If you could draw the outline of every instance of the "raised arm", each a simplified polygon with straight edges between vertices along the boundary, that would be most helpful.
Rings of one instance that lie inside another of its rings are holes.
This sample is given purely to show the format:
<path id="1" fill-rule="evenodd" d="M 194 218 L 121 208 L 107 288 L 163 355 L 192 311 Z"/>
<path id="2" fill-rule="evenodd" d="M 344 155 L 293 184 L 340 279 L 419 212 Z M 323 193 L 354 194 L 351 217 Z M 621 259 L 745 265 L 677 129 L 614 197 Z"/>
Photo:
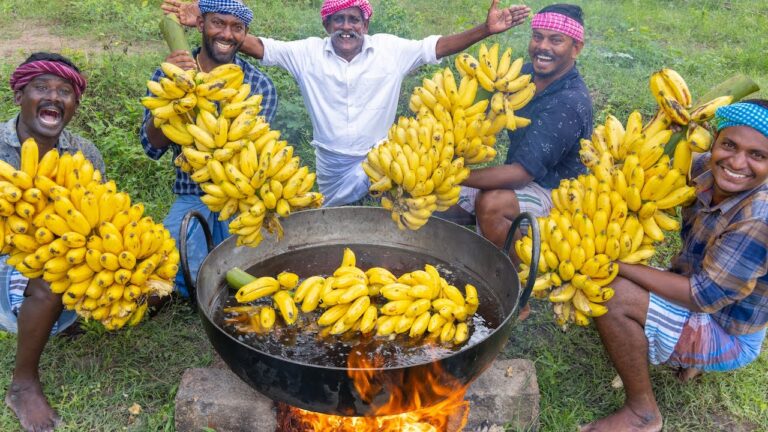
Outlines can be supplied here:
<path id="1" fill-rule="evenodd" d="M 164 0 L 160 7 L 164 13 L 177 15 L 181 24 L 190 27 L 197 27 L 197 19 L 200 15 L 200 10 L 198 5 L 198 1 L 185 2 L 178 0 Z M 264 57 L 264 47 L 260 39 L 254 35 L 248 34 L 239 51 L 244 54 L 260 60 Z"/>
<path id="2" fill-rule="evenodd" d="M 498 8 L 499 0 L 493 0 L 488 13 L 486 22 L 464 32 L 442 37 L 438 40 L 436 50 L 437 59 L 460 52 L 491 35 L 505 31 L 515 26 L 522 24 L 530 14 L 530 7 L 523 5 L 514 5 L 507 8 Z"/>

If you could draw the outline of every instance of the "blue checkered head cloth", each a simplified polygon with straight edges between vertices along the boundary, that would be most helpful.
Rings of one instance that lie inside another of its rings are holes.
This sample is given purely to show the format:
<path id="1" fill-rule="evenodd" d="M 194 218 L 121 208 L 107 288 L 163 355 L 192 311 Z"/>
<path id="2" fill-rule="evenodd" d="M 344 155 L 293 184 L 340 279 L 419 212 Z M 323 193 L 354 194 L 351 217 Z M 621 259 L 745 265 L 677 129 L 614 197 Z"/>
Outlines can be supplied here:
<path id="1" fill-rule="evenodd" d="M 199 8 L 202 15 L 209 13 L 216 13 L 233 15 L 242 21 L 248 27 L 253 18 L 253 12 L 245 5 L 241 2 L 236 0 L 199 0 Z"/>
<path id="2" fill-rule="evenodd" d="M 768 138 L 768 109 L 757 104 L 746 102 L 741 102 L 721 107 L 716 110 L 715 117 L 718 131 L 728 127 L 739 126 L 748 126 L 760 132 Z"/>

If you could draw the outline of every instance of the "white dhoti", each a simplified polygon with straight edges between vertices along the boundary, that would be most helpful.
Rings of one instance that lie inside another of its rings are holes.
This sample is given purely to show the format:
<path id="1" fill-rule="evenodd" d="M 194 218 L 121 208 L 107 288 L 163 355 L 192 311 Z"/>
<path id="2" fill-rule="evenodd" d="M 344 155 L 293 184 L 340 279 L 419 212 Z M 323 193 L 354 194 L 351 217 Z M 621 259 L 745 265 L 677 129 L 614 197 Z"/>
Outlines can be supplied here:
<path id="1" fill-rule="evenodd" d="M 324 149 L 320 147 L 315 147 L 317 183 L 320 191 L 324 196 L 324 207 L 342 206 L 359 200 L 368 194 L 369 180 L 362 167 L 362 162 L 366 159 L 366 155 L 346 155 Z"/>

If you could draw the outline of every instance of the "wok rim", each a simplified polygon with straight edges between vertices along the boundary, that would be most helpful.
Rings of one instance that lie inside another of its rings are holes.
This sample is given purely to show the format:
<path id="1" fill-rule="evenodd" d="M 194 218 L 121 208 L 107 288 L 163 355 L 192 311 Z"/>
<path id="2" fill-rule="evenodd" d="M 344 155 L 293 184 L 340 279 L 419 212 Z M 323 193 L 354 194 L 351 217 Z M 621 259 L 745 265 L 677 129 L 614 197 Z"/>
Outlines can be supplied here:
<path id="1" fill-rule="evenodd" d="M 389 367 L 358 368 L 322 365 L 298 361 L 282 356 L 277 356 L 259 349 L 247 343 L 240 340 L 217 324 L 210 315 L 213 309 L 213 304 L 221 294 L 221 289 L 216 290 L 211 297 L 209 304 L 204 308 L 198 297 L 197 310 L 219 334 L 225 335 L 229 340 L 254 353 L 279 361 L 290 363 L 298 366 L 325 370 L 344 371 L 393 371 L 424 367 L 439 362 L 443 362 L 468 350 L 477 347 L 492 338 L 499 332 L 504 331 L 513 324 L 509 322 L 516 316 L 523 288 L 518 278 L 517 282 L 518 288 L 512 309 L 501 321 L 499 325 L 492 329 L 483 339 L 467 345 L 456 351 L 452 351 L 449 355 L 430 359 L 430 360 L 406 365 Z M 454 229 L 466 230 L 501 255 L 502 261 L 509 265 L 513 273 L 517 274 L 509 255 L 488 240 L 472 230 L 448 220 L 435 216 L 430 216 L 428 223 L 437 220 Z M 390 213 L 385 209 L 378 207 L 356 206 L 344 206 L 343 208 L 365 209 L 364 211 L 383 211 Z M 330 210 L 329 208 L 312 209 L 304 210 L 301 212 L 324 212 Z M 234 236 L 229 236 L 215 248 L 220 247 L 226 243 L 234 241 Z M 201 263 L 200 269 L 202 269 L 213 254 L 209 253 Z M 314 248 L 319 245 L 295 248 L 291 252 Z M 272 235 L 264 241 L 275 241 Z M 269 256 L 268 258 L 274 258 L 284 254 Z M 225 279 L 223 286 L 229 288 Z M 244 246 L 236 246 L 234 248 L 244 248 Z"/>

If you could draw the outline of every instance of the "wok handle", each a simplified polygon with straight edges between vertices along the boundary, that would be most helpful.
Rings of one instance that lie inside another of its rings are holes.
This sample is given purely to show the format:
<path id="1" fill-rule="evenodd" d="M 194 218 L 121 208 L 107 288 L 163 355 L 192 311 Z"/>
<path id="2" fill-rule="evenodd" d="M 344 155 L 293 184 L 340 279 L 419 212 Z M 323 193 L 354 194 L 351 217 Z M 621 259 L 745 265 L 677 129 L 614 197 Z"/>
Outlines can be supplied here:
<path id="1" fill-rule="evenodd" d="M 203 230 L 207 247 L 207 252 L 210 252 L 214 247 L 211 231 L 204 216 L 195 211 L 189 211 L 182 220 L 179 236 L 180 242 L 180 257 L 182 274 L 189 294 L 190 303 L 193 307 L 197 305 L 196 282 L 192 280 L 191 274 L 188 261 L 187 240 L 189 229 L 189 225 L 192 218 L 197 219 Z"/>
<path id="2" fill-rule="evenodd" d="M 529 276 L 519 301 L 519 308 L 524 307 L 527 303 L 535 283 L 535 275 L 537 275 L 540 255 L 541 244 L 539 227 L 536 219 L 530 212 L 523 212 L 515 218 L 508 232 L 503 250 L 509 255 L 514 241 L 514 235 L 522 221 L 526 219 L 529 221 L 530 228 L 532 231 L 532 256 L 529 275 L 534 275 L 534 277 Z"/>

